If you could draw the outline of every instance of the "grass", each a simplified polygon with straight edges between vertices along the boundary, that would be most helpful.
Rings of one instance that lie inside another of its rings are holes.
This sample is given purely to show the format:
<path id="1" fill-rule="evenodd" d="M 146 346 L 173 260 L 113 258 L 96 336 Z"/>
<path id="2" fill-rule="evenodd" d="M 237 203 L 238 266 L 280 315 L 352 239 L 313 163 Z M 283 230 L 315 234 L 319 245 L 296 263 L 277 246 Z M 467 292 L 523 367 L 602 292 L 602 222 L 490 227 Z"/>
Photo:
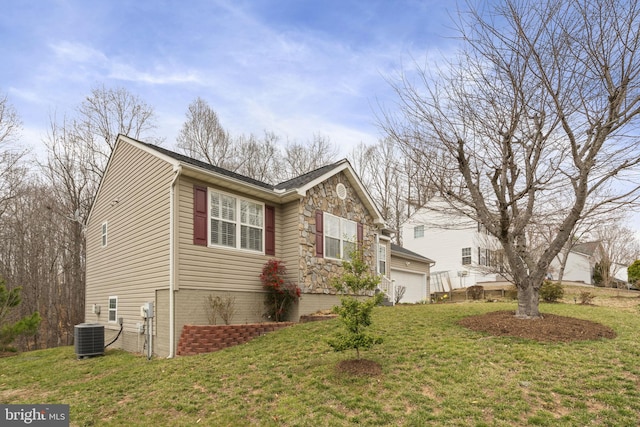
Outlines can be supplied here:
<path id="1" fill-rule="evenodd" d="M 110 349 L 104 357 L 77 360 L 72 346 L 26 353 L 0 359 L 0 403 L 70 403 L 71 425 L 206 425 L 327 426 L 341 425 L 526 426 L 636 426 L 640 424 L 640 310 L 624 309 L 569 304 L 540 304 L 543 312 L 588 319 L 606 324 L 619 333 L 617 339 L 561 344 L 540 343 L 514 338 L 497 338 L 470 331 L 455 325 L 460 317 L 497 310 L 514 309 L 516 303 L 470 303 L 380 307 L 374 311 L 374 330 L 386 340 L 363 355 L 382 364 L 382 375 L 374 377 L 356 377 L 338 373 L 334 366 L 342 359 L 353 357 L 353 353 L 334 353 L 325 342 L 338 325 L 336 320 L 296 325 L 254 340 L 246 344 L 210 354 L 148 361 L 141 356 Z"/>

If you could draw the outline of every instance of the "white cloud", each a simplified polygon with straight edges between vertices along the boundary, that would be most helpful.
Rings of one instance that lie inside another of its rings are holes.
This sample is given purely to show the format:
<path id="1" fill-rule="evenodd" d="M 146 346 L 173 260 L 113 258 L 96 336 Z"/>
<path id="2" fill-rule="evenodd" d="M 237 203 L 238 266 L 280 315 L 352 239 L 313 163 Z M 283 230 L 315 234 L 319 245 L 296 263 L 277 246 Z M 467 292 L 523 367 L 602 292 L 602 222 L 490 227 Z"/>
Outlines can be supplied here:
<path id="1" fill-rule="evenodd" d="M 50 47 L 53 51 L 61 60 L 81 63 L 102 64 L 106 63 L 109 59 L 102 52 L 89 46 L 78 42 L 65 41 L 61 41 L 56 43 L 51 44 Z"/>
<path id="2" fill-rule="evenodd" d="M 116 62 L 111 62 L 108 73 L 106 77 L 111 79 L 135 82 L 156 85 L 179 84 L 201 84 L 202 80 L 197 71 L 176 71 L 164 69 L 164 67 L 157 67 L 149 71 L 140 71 L 129 65 Z"/>

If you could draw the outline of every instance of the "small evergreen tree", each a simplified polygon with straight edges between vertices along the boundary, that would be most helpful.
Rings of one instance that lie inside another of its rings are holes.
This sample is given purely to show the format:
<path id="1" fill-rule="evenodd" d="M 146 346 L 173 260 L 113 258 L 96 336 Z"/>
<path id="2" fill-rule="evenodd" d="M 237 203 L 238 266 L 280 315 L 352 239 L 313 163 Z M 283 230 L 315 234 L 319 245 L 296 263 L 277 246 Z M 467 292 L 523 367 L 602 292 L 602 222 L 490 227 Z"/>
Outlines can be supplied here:
<path id="1" fill-rule="evenodd" d="M 35 312 L 18 320 L 17 322 L 11 323 L 9 316 L 12 311 L 21 303 L 21 287 L 17 287 L 11 290 L 7 290 L 4 280 L 0 279 L 0 351 L 9 350 L 14 349 L 10 346 L 17 337 L 21 335 L 31 335 L 35 334 L 40 323 L 41 319 L 39 313 Z"/>
<path id="2" fill-rule="evenodd" d="M 545 280 L 539 291 L 539 295 L 542 300 L 546 302 L 556 302 L 562 299 L 564 295 L 564 290 L 561 284 L 557 282 L 552 282 L 548 280 Z"/>
<path id="3" fill-rule="evenodd" d="M 334 312 L 338 314 L 344 329 L 327 342 L 335 351 L 356 350 L 357 358 L 360 359 L 360 349 L 366 350 L 382 342 L 381 338 L 370 334 L 367 330 L 372 321 L 371 317 L 373 308 L 381 302 L 383 297 L 381 293 L 377 293 L 372 296 L 366 296 L 366 292 L 373 292 L 380 281 L 379 277 L 370 273 L 369 267 L 364 260 L 362 251 L 358 250 L 352 252 L 350 261 L 343 261 L 344 273 L 332 281 L 333 288 L 344 295 L 341 298 L 341 305 L 334 307 Z"/>
<path id="4" fill-rule="evenodd" d="M 595 264 L 593 272 L 593 279 L 594 285 L 601 287 L 606 287 L 609 283 L 609 272 L 610 266 L 608 262 L 604 260 Z"/>

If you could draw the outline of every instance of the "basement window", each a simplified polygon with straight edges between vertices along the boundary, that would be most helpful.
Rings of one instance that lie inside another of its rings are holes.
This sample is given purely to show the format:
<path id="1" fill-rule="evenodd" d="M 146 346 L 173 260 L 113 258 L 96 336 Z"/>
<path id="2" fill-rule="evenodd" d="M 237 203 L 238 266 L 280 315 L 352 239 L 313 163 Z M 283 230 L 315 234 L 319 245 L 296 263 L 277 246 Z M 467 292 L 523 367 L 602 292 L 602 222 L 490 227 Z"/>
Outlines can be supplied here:
<path id="1" fill-rule="evenodd" d="M 117 320 L 117 307 L 118 297 L 116 296 L 111 296 L 109 297 L 108 308 L 108 321 L 111 323 L 115 323 Z"/>

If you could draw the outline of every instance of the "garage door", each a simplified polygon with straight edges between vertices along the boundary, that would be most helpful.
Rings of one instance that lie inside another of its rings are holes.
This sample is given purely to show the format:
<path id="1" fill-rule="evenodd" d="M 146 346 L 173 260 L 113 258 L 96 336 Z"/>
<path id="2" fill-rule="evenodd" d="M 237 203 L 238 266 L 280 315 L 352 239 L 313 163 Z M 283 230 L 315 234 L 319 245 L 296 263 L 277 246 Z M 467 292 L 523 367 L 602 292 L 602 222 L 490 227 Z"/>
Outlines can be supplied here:
<path id="1" fill-rule="evenodd" d="M 406 290 L 404 295 L 400 301 L 400 303 L 416 303 L 426 299 L 427 298 L 426 281 L 426 275 L 422 274 L 392 269 L 391 270 L 391 279 L 395 281 L 395 286 L 404 286 Z"/>

